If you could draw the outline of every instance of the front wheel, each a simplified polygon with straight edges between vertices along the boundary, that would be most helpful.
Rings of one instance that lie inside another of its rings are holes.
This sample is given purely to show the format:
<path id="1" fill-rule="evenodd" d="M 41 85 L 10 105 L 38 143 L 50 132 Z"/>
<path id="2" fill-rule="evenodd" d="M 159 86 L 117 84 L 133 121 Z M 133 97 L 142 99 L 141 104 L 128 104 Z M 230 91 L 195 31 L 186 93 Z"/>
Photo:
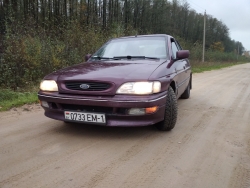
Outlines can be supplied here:
<path id="1" fill-rule="evenodd" d="M 168 90 L 168 94 L 167 94 L 165 110 L 164 120 L 156 124 L 156 126 L 159 130 L 164 131 L 169 131 L 174 128 L 176 123 L 177 117 L 178 106 L 177 105 L 177 99 L 175 94 L 171 86 L 170 88 L 169 86 Z"/>
<path id="2" fill-rule="evenodd" d="M 188 99 L 190 96 L 190 87 L 191 83 L 190 81 L 186 89 L 182 95 L 181 96 L 182 99 Z"/>

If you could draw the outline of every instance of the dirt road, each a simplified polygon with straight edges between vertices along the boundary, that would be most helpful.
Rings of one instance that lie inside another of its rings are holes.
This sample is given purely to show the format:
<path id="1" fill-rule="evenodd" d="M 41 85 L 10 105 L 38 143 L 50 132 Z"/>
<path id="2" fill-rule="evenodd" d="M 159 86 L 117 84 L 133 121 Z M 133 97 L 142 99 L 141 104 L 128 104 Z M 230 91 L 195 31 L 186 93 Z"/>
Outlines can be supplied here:
<path id="1" fill-rule="evenodd" d="M 197 188 L 250 188 L 250 64 L 244 64 L 225 69 L 197 74 L 193 74 L 193 89 L 189 100 L 178 100 L 179 113 L 176 127 L 170 132 L 159 132 L 154 127 L 132 128 L 114 128 L 75 124 L 69 125 L 44 117 L 41 108 L 37 106 L 21 108 L 6 112 L 0 113 L 0 188 L 10 187 L 29 188 L 46 187 L 55 188 L 70 187 L 77 188 L 84 187 L 89 188 L 93 187 L 110 188 L 122 187 L 127 188 L 141 187 L 156 188 Z"/>

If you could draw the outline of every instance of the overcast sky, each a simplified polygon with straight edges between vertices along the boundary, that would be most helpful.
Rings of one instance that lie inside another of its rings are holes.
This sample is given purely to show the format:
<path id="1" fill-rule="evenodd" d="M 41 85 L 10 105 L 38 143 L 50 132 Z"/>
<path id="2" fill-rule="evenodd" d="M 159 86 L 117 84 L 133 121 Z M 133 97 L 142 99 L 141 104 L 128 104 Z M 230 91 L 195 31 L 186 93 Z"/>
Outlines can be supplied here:
<path id="1" fill-rule="evenodd" d="M 229 29 L 230 36 L 232 40 L 239 41 L 242 43 L 246 50 L 250 51 L 250 0 L 187 0 L 185 1 L 189 3 L 191 9 L 197 10 L 195 11 L 199 13 L 204 13 L 205 9 L 208 15 L 210 15 L 217 19 L 222 21 Z"/>

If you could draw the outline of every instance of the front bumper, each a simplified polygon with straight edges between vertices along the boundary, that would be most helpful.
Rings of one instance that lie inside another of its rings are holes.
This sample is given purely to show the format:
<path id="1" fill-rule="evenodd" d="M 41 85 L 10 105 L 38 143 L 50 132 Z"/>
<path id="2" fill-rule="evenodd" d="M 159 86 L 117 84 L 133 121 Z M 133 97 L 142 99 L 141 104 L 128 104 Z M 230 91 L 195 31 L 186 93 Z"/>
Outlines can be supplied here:
<path id="1" fill-rule="evenodd" d="M 38 96 L 39 100 L 48 102 L 49 107 L 43 107 L 45 111 L 45 116 L 54 119 L 58 120 L 65 121 L 64 114 L 64 110 L 81 111 L 93 113 L 105 113 L 106 117 L 106 126 L 145 126 L 151 125 L 161 121 L 164 119 L 166 96 L 168 91 L 157 94 L 145 96 L 120 95 L 110 96 L 96 96 L 76 95 L 72 95 L 60 94 L 56 92 L 45 92 L 39 91 Z M 131 108 L 146 108 L 154 106 L 158 106 L 158 110 L 153 114 L 137 115 L 129 115 L 125 112 Z"/>

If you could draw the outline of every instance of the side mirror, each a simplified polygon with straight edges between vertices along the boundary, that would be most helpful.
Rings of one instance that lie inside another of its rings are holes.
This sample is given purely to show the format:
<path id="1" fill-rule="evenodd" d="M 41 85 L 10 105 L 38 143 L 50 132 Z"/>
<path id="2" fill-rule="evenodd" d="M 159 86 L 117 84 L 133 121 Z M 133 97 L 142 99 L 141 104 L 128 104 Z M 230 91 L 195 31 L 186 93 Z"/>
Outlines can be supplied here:
<path id="1" fill-rule="evenodd" d="M 181 51 L 177 51 L 176 54 L 176 59 L 183 59 L 188 58 L 190 54 L 189 50 L 179 50 Z"/>
<path id="2" fill-rule="evenodd" d="M 85 57 L 85 62 L 89 60 L 88 59 L 93 55 L 91 54 L 87 54 Z"/>

